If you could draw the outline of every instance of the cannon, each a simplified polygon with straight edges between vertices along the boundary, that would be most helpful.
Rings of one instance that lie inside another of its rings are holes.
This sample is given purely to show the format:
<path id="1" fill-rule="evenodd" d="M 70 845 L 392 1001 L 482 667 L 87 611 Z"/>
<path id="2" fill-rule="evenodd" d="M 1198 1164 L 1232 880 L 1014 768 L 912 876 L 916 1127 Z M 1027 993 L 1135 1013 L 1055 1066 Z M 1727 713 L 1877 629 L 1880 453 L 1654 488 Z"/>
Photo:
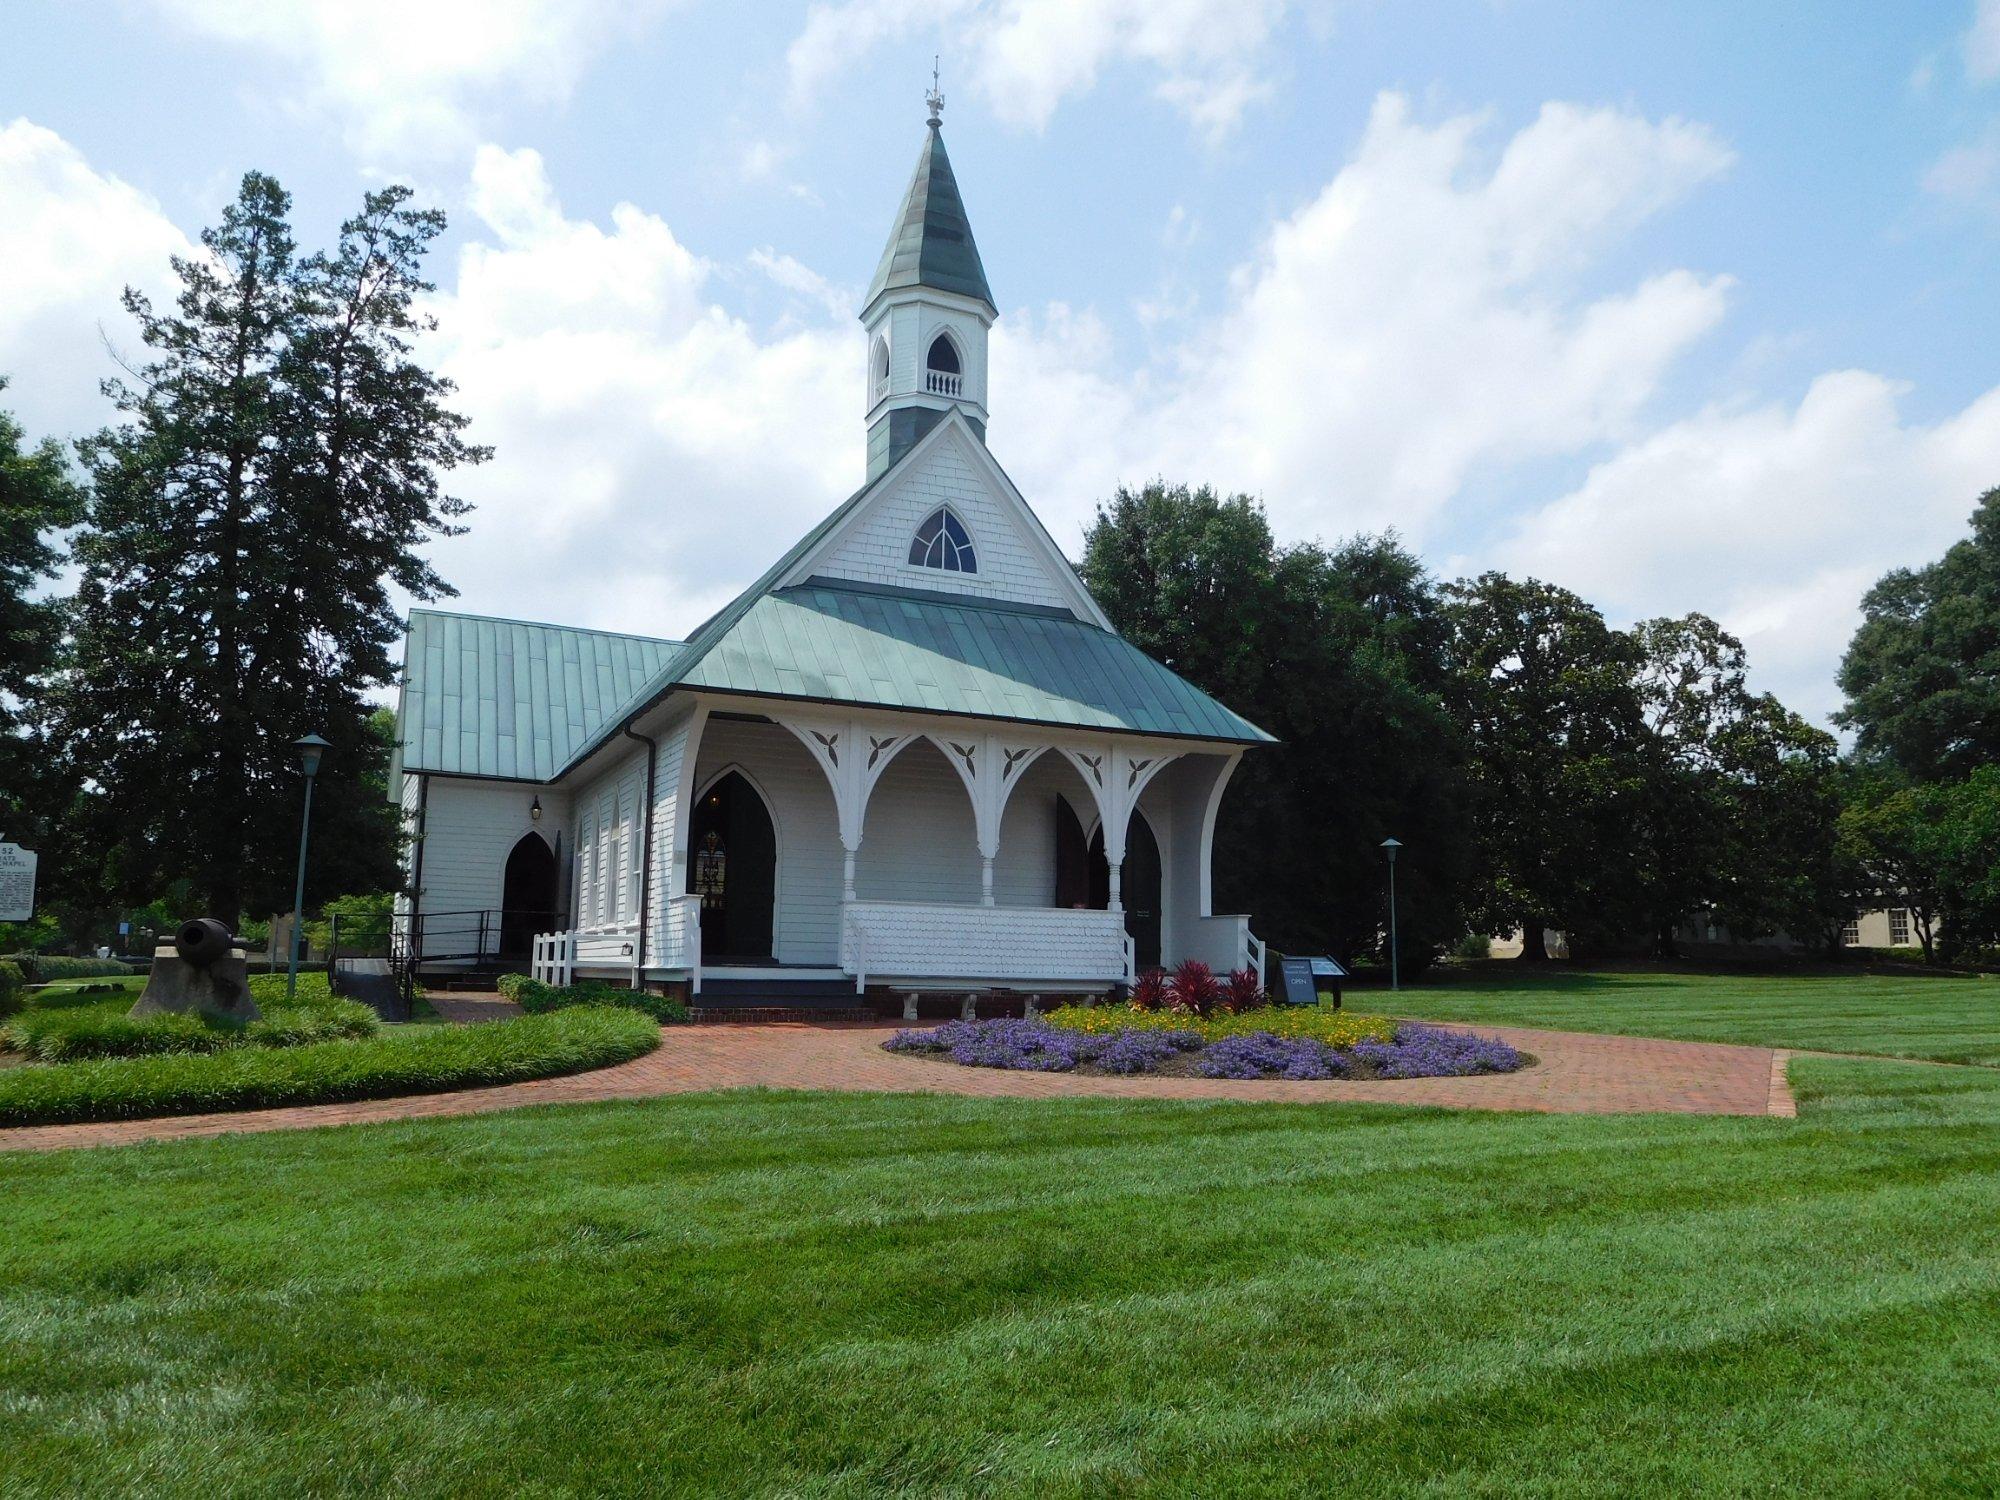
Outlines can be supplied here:
<path id="1" fill-rule="evenodd" d="M 147 985 L 129 1014 L 134 1018 L 169 1012 L 199 1014 L 241 1024 L 259 1019 L 260 1012 L 248 993 L 245 942 L 217 920 L 201 918 L 184 922 L 176 929 L 171 943 L 157 944 Z"/>

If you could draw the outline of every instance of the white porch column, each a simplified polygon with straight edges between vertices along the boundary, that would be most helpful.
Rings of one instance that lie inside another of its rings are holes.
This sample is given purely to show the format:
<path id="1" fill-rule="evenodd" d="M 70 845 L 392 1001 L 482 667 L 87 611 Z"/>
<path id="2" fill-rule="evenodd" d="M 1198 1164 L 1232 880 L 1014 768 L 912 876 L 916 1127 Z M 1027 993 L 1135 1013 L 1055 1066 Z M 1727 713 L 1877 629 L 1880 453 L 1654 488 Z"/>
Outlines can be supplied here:
<path id="1" fill-rule="evenodd" d="M 1115 861 L 1107 859 L 1109 881 L 1108 888 L 1108 910 L 1115 912 L 1123 912 L 1121 889 L 1122 858 Z M 1107 837 L 1107 849 L 1110 842 Z"/>

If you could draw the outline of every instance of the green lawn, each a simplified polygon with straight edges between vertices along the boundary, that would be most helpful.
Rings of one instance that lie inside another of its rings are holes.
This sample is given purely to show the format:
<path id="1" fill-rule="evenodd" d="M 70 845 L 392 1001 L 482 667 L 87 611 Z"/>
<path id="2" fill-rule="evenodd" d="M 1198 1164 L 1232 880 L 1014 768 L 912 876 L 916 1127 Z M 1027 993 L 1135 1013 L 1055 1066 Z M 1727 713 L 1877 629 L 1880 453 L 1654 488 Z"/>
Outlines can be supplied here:
<path id="1" fill-rule="evenodd" d="M 2000 1483 L 2000 1073 L 1804 1060 L 1800 1120 L 1454 1114 L 1383 1106 L 1279 1106 L 737 1094 L 0 1160 L 7 1254 L 0 1256 L 0 1487 L 12 1494 L 1008 1493 L 1647 1492 L 1975 1493 Z"/>
<path id="2" fill-rule="evenodd" d="M 2000 1065 L 2000 980 L 1950 977 L 1883 977 L 1863 975 L 1741 975 L 1634 968 L 1584 971 L 1498 962 L 1438 975 L 1393 997 L 1378 989 L 1357 989 L 1347 997 L 1353 1008 L 1422 1018 L 1761 1045 Z"/>

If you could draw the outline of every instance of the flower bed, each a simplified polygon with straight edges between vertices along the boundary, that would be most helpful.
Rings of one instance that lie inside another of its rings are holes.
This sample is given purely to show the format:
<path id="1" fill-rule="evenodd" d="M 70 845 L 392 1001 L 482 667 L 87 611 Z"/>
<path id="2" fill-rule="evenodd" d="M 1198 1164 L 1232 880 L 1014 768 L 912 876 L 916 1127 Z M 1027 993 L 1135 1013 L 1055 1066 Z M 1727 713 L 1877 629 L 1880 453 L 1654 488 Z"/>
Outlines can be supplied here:
<path id="1" fill-rule="evenodd" d="M 1089 1007 L 1072 1004 L 1053 1011 L 1046 1016 L 1050 1024 L 1090 1034 L 1107 1035 L 1123 1030 L 1189 1031 L 1208 1042 L 1262 1032 L 1281 1037 L 1311 1038 L 1333 1047 L 1349 1047 L 1364 1040 L 1389 1041 L 1395 1036 L 1396 1023 L 1388 1018 L 1320 1006 L 1266 1006 L 1233 1014 L 1218 1011 L 1201 1017 L 1170 1009 L 1141 1010 L 1125 1005 L 1108 1004 Z"/>
<path id="2" fill-rule="evenodd" d="M 1206 1035 L 1201 1027 L 1244 1017 L 1166 1018 L 1178 1025 L 1153 1023 L 1154 1013 L 1112 1010 L 1105 1012 L 1126 1024 L 1092 1031 L 1057 1022 L 1063 1011 L 1046 1019 L 952 1022 L 927 1030 L 901 1030 L 881 1045 L 890 1052 L 943 1058 L 960 1065 L 1014 1070 L 1126 1075 L 1139 1073 L 1231 1079 L 1399 1079 L 1512 1072 L 1527 1060 L 1502 1041 L 1378 1018 L 1352 1017 L 1377 1024 L 1352 1042 L 1336 1045 L 1309 1034 L 1279 1035 L 1268 1029 L 1215 1030 Z"/>

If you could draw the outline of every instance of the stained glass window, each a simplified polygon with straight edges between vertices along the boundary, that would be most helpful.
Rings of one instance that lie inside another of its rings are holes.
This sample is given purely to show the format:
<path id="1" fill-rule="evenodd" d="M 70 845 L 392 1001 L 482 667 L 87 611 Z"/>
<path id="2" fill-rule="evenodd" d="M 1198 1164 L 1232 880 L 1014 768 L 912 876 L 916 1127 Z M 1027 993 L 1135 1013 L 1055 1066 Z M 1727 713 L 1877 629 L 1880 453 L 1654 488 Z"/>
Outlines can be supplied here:
<path id="1" fill-rule="evenodd" d="M 967 573 L 976 572 L 976 556 L 968 534 L 960 521 L 947 507 L 941 507 L 928 517 L 913 538 L 908 558 L 910 565 Z"/>

